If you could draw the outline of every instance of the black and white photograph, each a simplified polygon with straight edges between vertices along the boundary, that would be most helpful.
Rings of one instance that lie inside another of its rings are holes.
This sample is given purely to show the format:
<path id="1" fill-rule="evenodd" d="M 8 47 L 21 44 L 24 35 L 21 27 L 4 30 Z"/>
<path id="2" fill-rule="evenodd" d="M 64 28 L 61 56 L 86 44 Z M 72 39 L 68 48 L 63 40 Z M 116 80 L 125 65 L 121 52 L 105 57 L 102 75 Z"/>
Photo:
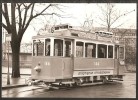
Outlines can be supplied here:
<path id="1" fill-rule="evenodd" d="M 2 33 L 2 41 L 1 74 L 1 97 L 4 98 L 136 98 L 136 52 L 137 14 L 137 3 L 65 3 L 20 3 L 10 2 L 8 3 L 1 3 L 2 7 L 1 13 L 2 19 L 1 25 Z"/>

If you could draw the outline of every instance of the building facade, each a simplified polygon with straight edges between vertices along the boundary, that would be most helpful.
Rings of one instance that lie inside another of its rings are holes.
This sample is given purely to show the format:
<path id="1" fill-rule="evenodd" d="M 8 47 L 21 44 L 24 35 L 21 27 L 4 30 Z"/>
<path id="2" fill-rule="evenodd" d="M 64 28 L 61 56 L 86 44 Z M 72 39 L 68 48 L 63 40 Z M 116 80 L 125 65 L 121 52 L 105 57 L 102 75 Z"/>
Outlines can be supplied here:
<path id="1" fill-rule="evenodd" d="M 32 49 L 31 50 L 32 46 L 31 48 L 32 44 L 30 43 L 22 43 L 20 47 L 20 53 L 19 58 L 20 56 L 20 66 L 23 67 L 31 67 L 31 64 L 32 52 L 31 53 Z M 7 66 L 8 62 L 8 55 L 9 57 L 9 64 L 12 65 L 12 54 L 11 45 L 4 42 L 2 45 L 2 55 L 3 53 L 2 60 L 2 66 Z M 9 49 L 9 55 L 8 52 L 8 47 Z"/>

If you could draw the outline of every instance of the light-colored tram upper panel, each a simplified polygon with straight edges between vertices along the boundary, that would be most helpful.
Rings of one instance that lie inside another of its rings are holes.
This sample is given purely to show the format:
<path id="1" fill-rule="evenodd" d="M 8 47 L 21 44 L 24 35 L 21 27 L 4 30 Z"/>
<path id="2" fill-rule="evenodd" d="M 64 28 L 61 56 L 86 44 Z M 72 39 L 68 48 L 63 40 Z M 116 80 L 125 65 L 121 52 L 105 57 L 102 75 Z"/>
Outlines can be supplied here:
<path id="1" fill-rule="evenodd" d="M 85 43 L 89 42 L 97 44 L 102 44 L 113 45 L 114 43 L 114 41 L 113 36 L 109 35 L 111 36 L 100 36 L 96 33 L 88 32 L 79 30 L 71 29 L 66 29 L 62 30 L 55 31 L 52 33 L 47 32 L 43 32 L 42 35 L 33 36 L 33 40 L 38 39 L 54 38 L 63 39 L 67 39 L 65 38 L 70 39 L 75 39 L 73 40 L 78 41 L 87 42 Z"/>

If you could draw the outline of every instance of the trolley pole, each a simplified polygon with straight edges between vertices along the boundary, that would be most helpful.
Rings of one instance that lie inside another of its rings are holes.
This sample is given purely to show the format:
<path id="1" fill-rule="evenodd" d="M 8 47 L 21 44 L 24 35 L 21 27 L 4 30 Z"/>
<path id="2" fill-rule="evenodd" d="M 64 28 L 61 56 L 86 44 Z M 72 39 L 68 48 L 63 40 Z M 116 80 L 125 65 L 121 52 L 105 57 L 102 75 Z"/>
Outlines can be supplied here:
<path id="1" fill-rule="evenodd" d="M 9 73 L 10 75 L 9 70 L 9 47 L 11 39 L 11 34 L 6 34 L 6 39 L 8 47 L 8 66 L 7 79 L 7 85 L 10 85 L 10 76 Z"/>

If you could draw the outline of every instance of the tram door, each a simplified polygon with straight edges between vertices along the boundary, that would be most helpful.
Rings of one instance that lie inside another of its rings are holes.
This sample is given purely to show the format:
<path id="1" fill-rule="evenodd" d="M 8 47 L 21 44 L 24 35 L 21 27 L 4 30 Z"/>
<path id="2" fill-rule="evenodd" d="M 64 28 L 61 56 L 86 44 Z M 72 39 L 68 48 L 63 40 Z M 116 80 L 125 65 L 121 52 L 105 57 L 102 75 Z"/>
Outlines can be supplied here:
<path id="1" fill-rule="evenodd" d="M 114 73 L 118 75 L 123 75 L 123 74 L 125 70 L 125 65 L 124 67 L 125 63 L 124 61 L 125 57 L 125 48 L 123 46 L 115 45 L 115 65 L 114 63 L 115 67 L 114 65 L 115 70 L 114 68 Z"/>
<path id="2" fill-rule="evenodd" d="M 125 47 L 123 46 L 119 46 L 119 64 L 118 68 L 119 66 L 118 71 L 119 76 L 120 75 L 124 74 L 125 70 L 126 70 L 125 65 Z"/>
<path id="3" fill-rule="evenodd" d="M 63 57 L 64 55 L 63 62 L 62 75 L 62 76 L 67 78 L 67 77 L 71 78 L 72 76 L 72 71 L 73 67 L 72 63 L 73 65 L 72 61 L 73 47 L 73 40 L 71 39 L 64 39 L 63 48 Z"/>
<path id="4" fill-rule="evenodd" d="M 114 61 L 115 61 L 114 64 L 114 74 L 119 74 L 119 46 L 117 45 L 115 45 L 115 54 L 114 58 L 115 56 Z"/>

